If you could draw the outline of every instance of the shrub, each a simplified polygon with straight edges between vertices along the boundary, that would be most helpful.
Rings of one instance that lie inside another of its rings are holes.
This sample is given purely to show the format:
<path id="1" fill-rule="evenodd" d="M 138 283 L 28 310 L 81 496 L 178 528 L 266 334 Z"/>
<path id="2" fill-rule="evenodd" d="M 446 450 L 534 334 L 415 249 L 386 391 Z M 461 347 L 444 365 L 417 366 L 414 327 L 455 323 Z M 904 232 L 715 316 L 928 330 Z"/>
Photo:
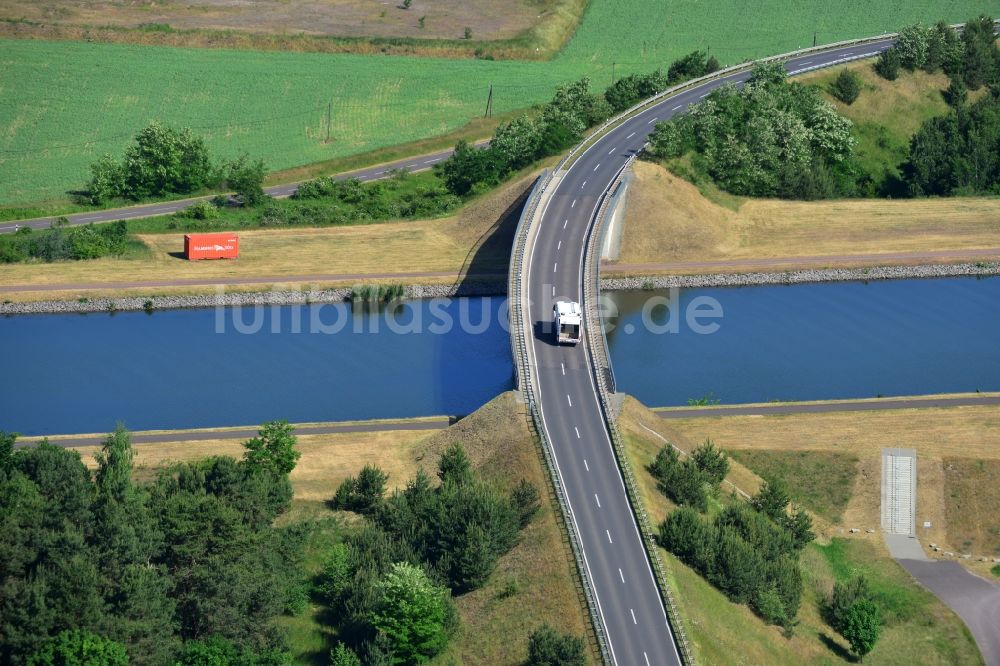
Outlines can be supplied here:
<path id="1" fill-rule="evenodd" d="M 521 479 L 511 493 L 511 499 L 518 513 L 520 527 L 525 527 L 529 523 L 540 507 L 540 497 L 538 489 L 531 483 L 525 479 Z"/>
<path id="2" fill-rule="evenodd" d="M 942 96 L 947 104 L 951 107 L 956 109 L 962 106 L 966 103 L 968 96 L 968 91 L 962 78 L 951 78 L 949 87 L 942 92 Z"/>
<path id="3" fill-rule="evenodd" d="M 703 444 L 695 449 L 692 454 L 692 458 L 699 469 L 705 476 L 709 482 L 717 486 L 725 479 L 730 467 L 728 456 L 721 450 L 715 447 L 711 440 L 706 440 Z"/>
<path id="4" fill-rule="evenodd" d="M 880 635 L 882 622 L 880 609 L 871 601 L 864 600 L 855 603 L 848 610 L 842 635 L 848 640 L 852 649 L 861 659 L 873 649 Z"/>
<path id="5" fill-rule="evenodd" d="M 332 502 L 334 508 L 362 513 L 368 512 L 376 508 L 382 501 L 388 476 L 382 470 L 375 466 L 366 464 L 357 477 L 350 477 L 344 480 L 338 488 Z"/>
<path id="6" fill-rule="evenodd" d="M 226 185 L 233 190 L 244 206 L 251 207 L 259 205 L 266 197 L 262 186 L 266 173 L 266 167 L 263 161 L 259 159 L 254 161 L 244 154 L 226 165 Z"/>
<path id="7" fill-rule="evenodd" d="M 845 104 L 850 105 L 857 99 L 860 94 L 861 88 L 861 79 L 854 71 L 843 68 L 831 88 L 831 94 Z"/>
<path id="8" fill-rule="evenodd" d="M 647 468 L 656 480 L 659 490 L 676 504 L 691 506 L 702 512 L 706 510 L 708 497 L 705 487 L 707 479 L 693 460 L 680 461 L 677 452 L 670 446 L 665 446 L 658 453 L 655 459 Z"/>
<path id="9" fill-rule="evenodd" d="M 377 602 L 370 618 L 372 626 L 387 637 L 396 663 L 410 664 L 422 662 L 440 652 L 448 642 L 449 620 L 453 622 L 454 611 L 447 590 L 434 585 L 423 570 L 408 563 L 396 563 L 376 586 Z"/>
<path id="10" fill-rule="evenodd" d="M 219 208 L 209 201 L 200 201 L 177 213 L 178 216 L 198 220 L 209 220 L 219 218 Z"/>
<path id="11" fill-rule="evenodd" d="M 890 81 L 895 81 L 898 77 L 901 62 L 899 54 L 893 47 L 879 54 L 873 69 L 883 78 Z"/>
<path id="12" fill-rule="evenodd" d="M 583 666 L 586 662 L 583 639 L 567 634 L 560 634 L 547 624 L 544 624 L 529 635 L 528 656 L 525 666 Z"/>

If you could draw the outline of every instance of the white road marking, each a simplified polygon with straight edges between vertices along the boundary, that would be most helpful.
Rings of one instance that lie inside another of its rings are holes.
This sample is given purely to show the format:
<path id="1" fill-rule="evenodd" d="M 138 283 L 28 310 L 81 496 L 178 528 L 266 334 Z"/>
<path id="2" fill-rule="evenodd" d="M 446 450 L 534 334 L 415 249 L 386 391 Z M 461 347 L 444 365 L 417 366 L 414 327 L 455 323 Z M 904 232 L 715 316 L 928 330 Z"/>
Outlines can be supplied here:
<path id="1" fill-rule="evenodd" d="M 554 273 L 558 271 L 557 270 L 558 263 L 556 262 L 555 261 L 553 271 Z"/>
<path id="2" fill-rule="evenodd" d="M 601 508 L 600 499 L 599 501 L 599 496 L 595 493 L 594 495 L 598 508 Z"/>
<path id="3" fill-rule="evenodd" d="M 586 187 L 587 183 L 586 179 L 585 182 L 584 180 L 581 186 L 581 189 L 584 189 Z"/>
<path id="4" fill-rule="evenodd" d="M 634 610 L 630 608 L 630 612 L 633 620 L 634 625 L 637 625 L 637 623 L 635 615 Z"/>
<path id="5" fill-rule="evenodd" d="M 385 171 L 383 169 L 382 171 L 378 171 L 373 174 L 374 175 L 380 175 L 385 173 Z"/>
<path id="6" fill-rule="evenodd" d="M 646 666 L 650 666 L 650 662 L 648 657 L 645 651 L 643 653 L 645 659 L 646 665 Z"/>
<path id="7" fill-rule="evenodd" d="M 441 157 L 425 161 L 424 164 L 431 164 L 442 160 L 444 158 L 439 158 Z"/>
<path id="8" fill-rule="evenodd" d="M 706 97 L 710 94 L 710 93 L 711 92 L 700 95 L 700 99 L 701 97 L 702 99 Z"/>
<path id="9" fill-rule="evenodd" d="M 552 295 L 554 298 L 556 291 L 556 289 L 554 285 L 552 287 Z"/>
<path id="10" fill-rule="evenodd" d="M 609 543 L 613 544 L 613 542 L 612 538 L 610 534 L 610 531 L 606 529 L 606 534 L 609 541 Z"/>
<path id="11" fill-rule="evenodd" d="M 609 151 L 608 155 L 611 155 L 616 152 L 617 148 L 612 148 L 611 151 Z"/>
<path id="12" fill-rule="evenodd" d="M 626 137 L 628 139 L 634 137 L 636 133 L 634 132 L 632 133 Z"/>
<path id="13" fill-rule="evenodd" d="M 798 64 L 803 65 L 807 65 L 811 63 L 813 61 L 805 61 L 801 63 Z"/>
<path id="14" fill-rule="evenodd" d="M 563 376 L 564 375 L 566 374 L 565 371 L 565 367 L 564 363 L 561 363 L 561 368 Z"/>
<path id="15" fill-rule="evenodd" d="M 101 216 L 97 215 L 92 215 L 94 216 L 90 216 L 75 218 L 75 221 L 85 221 L 98 219 Z M 7 228 L 11 228 L 9 227 L 4 227 Z"/>
<path id="16" fill-rule="evenodd" d="M 652 124 L 658 120 L 658 117 L 655 117 L 653 118 L 646 123 L 648 124 Z"/>
<path id="17" fill-rule="evenodd" d="M 619 572 L 622 583 L 624 584 L 625 582 L 624 576 L 621 568 L 618 568 Z"/>
<path id="18" fill-rule="evenodd" d="M 678 105 L 672 108 L 674 109 L 671 109 L 675 111 L 679 109 L 683 106 L 683 105 Z"/>
<path id="19" fill-rule="evenodd" d="M 567 400 L 570 407 L 572 407 L 572 403 L 571 398 L 569 394 L 567 394 Z"/>
<path id="20" fill-rule="evenodd" d="M 587 471 L 589 472 L 589 467 L 588 463 L 586 459 L 584 459 L 584 464 Z"/>
<path id="21" fill-rule="evenodd" d="M 571 208 L 575 207 L 575 205 L 577 201 L 575 198 L 571 204 Z"/>
<path id="22" fill-rule="evenodd" d="M 593 171 L 596 172 L 600 167 L 600 163 L 599 163 L 594 167 Z"/>
<path id="23" fill-rule="evenodd" d="M 580 433 L 577 427 L 574 427 L 574 430 L 578 439 L 582 438 L 581 437 Z"/>
<path id="24" fill-rule="evenodd" d="M 568 219 L 566 219 L 565 221 L 564 219 L 564 224 L 563 228 L 565 229 L 567 227 L 568 223 Z"/>
<path id="25" fill-rule="evenodd" d="M 561 249 L 561 239 L 558 243 L 557 248 L 557 250 Z"/>

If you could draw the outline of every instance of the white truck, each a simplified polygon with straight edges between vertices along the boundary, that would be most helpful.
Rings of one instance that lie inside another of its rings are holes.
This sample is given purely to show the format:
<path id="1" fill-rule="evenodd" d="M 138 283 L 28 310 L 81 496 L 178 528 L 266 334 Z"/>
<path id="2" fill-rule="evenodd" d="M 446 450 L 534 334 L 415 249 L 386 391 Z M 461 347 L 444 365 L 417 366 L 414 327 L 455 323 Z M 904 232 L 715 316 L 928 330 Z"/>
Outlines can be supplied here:
<path id="1" fill-rule="evenodd" d="M 581 341 L 582 313 L 579 303 L 568 301 L 557 301 L 553 306 L 553 313 L 557 342 L 559 344 L 577 344 Z"/>

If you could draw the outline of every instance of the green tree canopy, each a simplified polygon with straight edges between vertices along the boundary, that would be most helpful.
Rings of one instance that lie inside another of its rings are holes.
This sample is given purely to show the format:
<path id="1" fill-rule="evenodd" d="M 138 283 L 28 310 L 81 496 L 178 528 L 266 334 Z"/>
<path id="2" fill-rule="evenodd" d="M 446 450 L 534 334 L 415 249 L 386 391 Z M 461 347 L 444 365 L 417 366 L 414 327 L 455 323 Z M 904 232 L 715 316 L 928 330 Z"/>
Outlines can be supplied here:
<path id="1" fill-rule="evenodd" d="M 546 623 L 532 632 L 529 638 L 527 666 L 583 666 L 586 662 L 584 641 L 580 637 L 559 633 Z"/>
<path id="2" fill-rule="evenodd" d="M 411 664 L 423 661 L 439 652 L 447 644 L 449 627 L 450 601 L 447 590 L 434 585 L 422 569 L 407 563 L 395 563 L 377 586 L 378 600 L 370 619 L 373 626 L 388 638 L 393 650 L 393 664 Z"/>
<path id="3" fill-rule="evenodd" d="M 46 644 L 41 650 L 30 656 L 27 662 L 28 666 L 125 666 L 130 662 L 124 646 L 116 642 L 87 631 L 67 630 L 60 633 Z"/>
<path id="4" fill-rule="evenodd" d="M 249 468 L 256 471 L 269 471 L 279 475 L 289 475 L 294 468 L 301 454 L 295 447 L 297 440 L 293 433 L 294 429 L 287 421 L 271 421 L 263 425 L 258 432 L 258 436 L 244 443 L 245 452 L 244 461 Z"/>

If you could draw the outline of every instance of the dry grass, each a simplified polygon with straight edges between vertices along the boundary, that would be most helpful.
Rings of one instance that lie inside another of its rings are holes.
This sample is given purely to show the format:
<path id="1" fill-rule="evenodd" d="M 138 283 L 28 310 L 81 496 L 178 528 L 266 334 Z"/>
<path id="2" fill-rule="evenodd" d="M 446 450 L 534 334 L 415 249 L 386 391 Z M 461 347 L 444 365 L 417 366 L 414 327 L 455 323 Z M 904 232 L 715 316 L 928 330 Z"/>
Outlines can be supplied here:
<path id="1" fill-rule="evenodd" d="M 808 202 L 794 202 L 775 200 L 741 200 L 736 211 L 710 201 L 693 185 L 655 164 L 640 162 L 635 163 L 635 181 L 629 193 L 619 264 L 664 262 L 715 261 L 976 249 L 1000 247 L 1000 198 L 962 198 L 906 200 L 843 200 Z M 694 268 L 684 272 L 718 271 L 713 268 Z M 831 259 L 830 265 L 840 265 Z"/>
<path id="2" fill-rule="evenodd" d="M 931 529 L 920 528 L 922 542 L 937 543 L 954 552 L 962 551 L 965 537 L 957 541 L 948 516 L 965 515 L 960 521 L 971 529 L 996 530 L 1000 514 L 1000 501 L 988 492 L 972 503 L 973 488 L 987 484 L 987 475 L 968 476 L 958 491 L 962 504 L 956 503 L 947 488 L 945 459 L 974 457 L 990 467 L 1000 460 L 1000 450 L 995 446 L 1000 437 L 1000 408 L 993 406 L 958 407 L 772 416 L 732 416 L 692 419 L 669 419 L 658 430 L 676 442 L 696 442 L 708 437 L 727 450 L 791 452 L 798 451 L 829 451 L 856 456 L 859 462 L 853 493 L 844 510 L 840 527 L 832 528 L 829 534 L 842 534 L 845 528 L 878 529 L 880 522 L 880 502 L 881 448 L 900 447 L 916 449 L 918 458 L 917 523 L 932 522 Z M 866 537 L 862 537 L 882 541 L 877 533 Z M 962 466 L 963 473 L 967 473 L 970 466 Z"/>
<path id="3" fill-rule="evenodd" d="M 945 511 L 949 542 L 965 552 L 972 552 L 993 557 L 1000 556 L 1000 460 L 989 460 L 973 458 L 946 457 L 942 460 L 944 468 L 944 479 Z"/>
<path id="4" fill-rule="evenodd" d="M 981 664 L 975 645 L 961 621 L 943 604 L 919 586 L 889 558 L 883 546 L 875 540 L 854 539 L 827 541 L 831 527 L 819 518 L 817 527 L 828 535 L 804 551 L 801 561 L 804 581 L 803 601 L 793 637 L 785 639 L 778 628 L 766 625 L 745 606 L 734 603 L 666 551 L 661 549 L 681 616 L 699 662 L 713 665 L 740 664 L 768 664 L 798 666 L 803 663 L 841 664 L 852 663 L 845 643 L 820 618 L 819 603 L 830 591 L 840 569 L 846 565 L 912 606 L 912 617 L 885 628 L 876 649 L 864 661 L 873 664 Z M 772 420 L 752 419 L 749 426 L 739 417 L 664 422 L 638 402 L 627 397 L 620 421 L 630 461 L 640 483 L 640 493 L 652 520 L 658 524 L 673 507 L 656 488 L 651 476 L 644 469 L 664 442 L 640 426 L 652 427 L 684 451 L 689 451 L 708 435 L 727 449 L 737 440 L 746 448 L 771 446 L 773 439 L 780 443 L 811 442 L 796 432 L 770 438 Z M 751 493 L 758 489 L 761 479 L 737 463 L 726 478 Z M 834 426 L 810 428 L 807 432 L 814 436 L 838 433 Z"/>
<path id="5" fill-rule="evenodd" d="M 440 454 L 452 443 L 462 443 L 478 472 L 489 482 L 507 490 L 524 477 L 541 489 L 547 488 L 546 477 L 521 405 L 517 403 L 514 393 L 508 391 L 448 429 L 431 435 L 417 431 L 398 431 L 298 436 L 301 458 L 291 476 L 295 494 L 295 514 L 315 517 L 329 512 L 322 508 L 344 478 L 355 474 L 367 463 L 376 465 L 389 474 L 388 487 L 401 487 L 422 468 L 433 477 Z M 432 662 L 438 664 L 520 664 L 526 654 L 528 634 L 544 621 L 563 632 L 584 635 L 588 621 L 576 590 L 576 577 L 567 547 L 563 543 L 555 507 L 543 490 L 542 510 L 522 533 L 520 543 L 502 559 L 485 587 L 455 599 L 462 624 L 445 652 Z M 137 445 L 136 464 L 140 475 L 150 477 L 155 469 L 174 462 L 195 460 L 214 455 L 242 456 L 242 444 L 236 440 Z M 76 448 L 91 467 L 98 446 Z"/>
<path id="6" fill-rule="evenodd" d="M 103 0 L 47 0 L 0 0 L 0 17 L 15 21 L 0 26 L 5 36 L 27 36 L 54 39 L 89 39 L 107 42 L 152 45 L 375 54 L 385 53 L 443 57 L 470 57 L 483 50 L 497 57 L 540 58 L 556 51 L 570 38 L 586 7 L 586 0 L 417 0 L 406 10 L 400 2 L 372 2 L 368 0 L 264 0 L 252 3 L 235 0 L 166 0 L 158 3 L 110 2 Z M 465 28 L 471 29 L 472 39 L 465 39 Z"/>
<path id="7" fill-rule="evenodd" d="M 9 264 L 0 265 L 0 285 L 74 285 L 59 291 L 4 291 L 3 299 L 15 301 L 86 297 L 215 292 L 215 286 L 149 287 L 141 283 L 193 279 L 217 281 L 259 279 L 258 285 L 268 285 L 269 277 L 344 274 L 381 274 L 386 281 L 429 282 L 424 278 L 393 278 L 394 274 L 413 272 L 445 272 L 438 282 L 453 282 L 466 273 L 506 273 L 511 243 L 519 209 L 535 178 L 533 173 L 513 181 L 487 196 L 473 201 L 452 218 L 308 229 L 264 229 L 239 232 L 241 243 L 239 260 L 189 262 L 177 255 L 183 250 L 183 233 L 139 235 L 150 251 L 147 257 L 126 259 L 106 258 L 85 261 Z M 336 280 L 303 280 L 313 285 L 340 286 L 357 284 L 361 279 Z M 87 287 L 104 283 L 136 283 L 134 287 L 92 290 Z"/>

